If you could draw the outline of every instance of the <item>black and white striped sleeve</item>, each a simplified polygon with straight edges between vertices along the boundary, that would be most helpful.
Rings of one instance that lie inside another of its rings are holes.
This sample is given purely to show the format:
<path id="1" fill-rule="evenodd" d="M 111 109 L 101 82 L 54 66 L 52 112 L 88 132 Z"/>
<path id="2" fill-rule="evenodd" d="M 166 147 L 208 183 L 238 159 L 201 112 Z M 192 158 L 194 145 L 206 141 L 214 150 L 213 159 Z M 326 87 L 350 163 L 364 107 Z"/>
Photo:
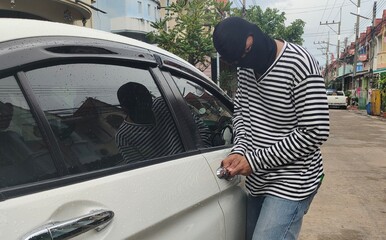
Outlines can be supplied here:
<path id="1" fill-rule="evenodd" d="M 234 102 L 233 122 L 233 137 L 234 145 L 231 151 L 231 154 L 236 154 L 245 155 L 247 147 L 247 143 L 245 133 L 245 126 L 243 122 L 243 117 L 242 106 L 241 106 L 243 99 L 243 91 L 244 87 L 242 86 L 243 82 L 238 79 L 238 86 L 235 97 Z M 240 78 L 240 71 L 243 71 L 239 69 L 238 70 L 238 78 Z"/>
<path id="2" fill-rule="evenodd" d="M 292 92 L 297 121 L 296 128 L 289 134 L 269 147 L 265 148 L 261 148 L 247 153 L 246 157 L 254 172 L 260 169 L 269 169 L 289 164 L 297 160 L 302 159 L 306 156 L 315 152 L 329 136 L 329 113 L 325 88 L 324 81 L 320 75 L 310 76 L 301 81 L 294 87 Z"/>

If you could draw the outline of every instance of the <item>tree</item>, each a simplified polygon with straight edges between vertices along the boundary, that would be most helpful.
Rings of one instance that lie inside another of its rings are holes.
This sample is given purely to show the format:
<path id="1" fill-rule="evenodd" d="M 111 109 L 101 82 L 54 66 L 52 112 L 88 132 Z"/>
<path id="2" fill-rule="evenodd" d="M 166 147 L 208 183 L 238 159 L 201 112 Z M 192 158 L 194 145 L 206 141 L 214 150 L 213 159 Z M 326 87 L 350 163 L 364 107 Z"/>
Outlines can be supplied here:
<path id="1" fill-rule="evenodd" d="M 198 67 L 202 71 L 206 69 L 210 64 L 210 59 L 215 51 L 212 42 L 212 30 L 216 23 L 220 21 L 224 13 L 230 9 L 230 3 L 219 3 L 214 0 L 198 0 L 182 1 L 182 0 L 171 4 L 166 10 L 168 13 L 164 18 L 152 24 L 152 27 L 156 30 L 148 34 L 150 42 L 158 44 L 158 46 L 175 54 L 186 60 L 193 65 Z M 166 27 L 171 25 L 175 23 L 174 27 Z"/>
<path id="2" fill-rule="evenodd" d="M 386 73 L 384 72 L 383 71 L 380 75 L 380 78 L 378 82 L 380 91 L 381 91 L 381 110 L 384 112 L 386 112 Z"/>
<path id="3" fill-rule="evenodd" d="M 296 43 L 300 45 L 303 43 L 302 34 L 303 36 L 305 23 L 302 19 L 297 19 L 288 26 L 285 26 L 285 21 L 286 19 L 284 11 L 280 13 L 278 9 L 272 8 L 274 9 L 268 8 L 264 11 L 262 10 L 260 6 L 253 6 L 245 10 L 245 19 L 259 26 L 262 31 L 272 37 L 275 38 L 283 39 L 289 42 Z M 242 9 L 232 9 L 232 16 L 242 16 Z"/>
<path id="4" fill-rule="evenodd" d="M 221 88 L 231 97 L 233 97 L 235 92 L 236 92 L 237 86 L 237 73 L 235 68 L 224 68 L 226 69 L 222 69 L 220 73 L 219 80 L 218 78 Z"/>

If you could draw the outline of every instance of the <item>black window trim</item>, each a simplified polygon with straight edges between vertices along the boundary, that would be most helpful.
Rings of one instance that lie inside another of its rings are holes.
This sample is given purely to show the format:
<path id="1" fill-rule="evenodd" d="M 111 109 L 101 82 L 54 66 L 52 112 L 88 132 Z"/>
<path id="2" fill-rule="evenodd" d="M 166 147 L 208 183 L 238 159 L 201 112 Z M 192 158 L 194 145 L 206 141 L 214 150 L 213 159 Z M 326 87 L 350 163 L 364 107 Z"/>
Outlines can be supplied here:
<path id="1" fill-rule="evenodd" d="M 152 69 L 153 73 L 158 80 L 163 90 L 168 97 L 167 98 L 170 104 L 169 108 L 171 109 L 173 117 L 177 126 L 178 131 L 186 151 L 191 152 L 197 150 L 199 146 L 197 142 L 199 139 L 195 138 L 196 134 L 189 126 L 196 126 L 192 118 L 187 116 L 191 114 L 188 108 L 182 106 L 180 99 L 175 94 L 176 89 L 172 87 L 175 84 L 168 84 L 173 81 L 173 80 L 166 75 L 161 72 L 159 68 Z"/>
<path id="2" fill-rule="evenodd" d="M 155 63 L 156 61 L 153 54 L 149 50 L 136 46 L 114 41 L 80 37 L 73 37 L 65 36 L 61 37 L 55 36 L 47 36 L 43 37 L 32 37 L 14 40 L 0 43 L 0 50 L 2 54 L 0 56 L 0 62 L 4 63 L 0 68 L 0 77 L 11 73 L 17 71 L 32 63 L 43 61 L 50 61 L 59 58 L 59 59 L 69 57 L 88 57 L 92 58 L 105 57 L 103 58 L 110 57 L 126 59 L 130 59 L 134 61 L 139 61 Z M 70 46 L 73 46 L 89 48 L 104 48 L 108 52 L 113 52 L 111 53 L 86 53 L 62 53 L 49 50 L 53 48 L 66 48 Z"/>
<path id="3" fill-rule="evenodd" d="M 167 71 L 166 68 L 163 72 L 168 82 L 173 83 L 168 85 L 172 88 L 173 92 L 179 93 L 179 89 L 174 82 L 173 76 L 182 77 L 187 79 L 197 84 L 203 88 L 208 91 L 216 97 L 233 113 L 233 106 L 231 102 L 226 98 L 222 95 L 217 92 L 218 90 L 212 87 L 204 81 L 201 80 L 191 75 L 178 71 Z M 234 144 L 216 146 L 210 147 L 204 147 L 201 139 L 200 138 L 198 149 L 201 153 L 211 152 L 219 150 L 224 149 L 230 148 Z M 179 109 L 184 109 L 184 112 L 188 112 L 188 114 L 191 114 L 189 108 L 186 103 L 181 94 L 174 95 L 177 98 L 180 105 Z M 199 132 L 197 127 L 195 127 L 195 133 L 192 134 L 199 137 Z M 192 126 L 196 126 L 196 125 L 191 117 L 189 124 L 192 124 Z"/>
<path id="4" fill-rule="evenodd" d="M 43 111 L 38 107 L 38 102 L 34 95 L 31 87 L 30 86 L 25 72 L 18 72 L 16 75 L 16 79 L 21 89 L 30 108 L 31 113 L 34 117 L 37 125 L 42 134 L 43 139 L 47 145 L 49 151 L 59 176 L 65 176 L 68 172 L 65 165 L 64 159 L 62 155 L 60 150 L 59 145 L 51 129 Z"/>

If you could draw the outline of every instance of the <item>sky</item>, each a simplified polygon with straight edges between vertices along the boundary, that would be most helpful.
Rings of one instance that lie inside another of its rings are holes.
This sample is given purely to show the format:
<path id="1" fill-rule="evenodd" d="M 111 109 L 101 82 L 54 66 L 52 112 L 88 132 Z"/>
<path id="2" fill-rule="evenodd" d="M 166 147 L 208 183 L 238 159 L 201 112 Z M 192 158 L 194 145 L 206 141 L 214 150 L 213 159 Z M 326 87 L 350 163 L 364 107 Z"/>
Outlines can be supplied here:
<path id="1" fill-rule="evenodd" d="M 254 5 L 258 5 L 264 10 L 268 7 L 277 9 L 281 12 L 285 12 L 286 19 L 286 26 L 290 25 L 295 19 L 301 19 L 306 22 L 304 29 L 304 33 L 302 37 L 304 39 L 303 46 L 307 48 L 312 55 L 318 60 L 321 66 L 326 66 L 326 54 L 327 44 L 321 42 L 330 42 L 329 48 L 330 58 L 332 52 L 336 58 L 337 53 L 338 35 L 338 24 L 340 21 L 340 50 L 344 49 L 344 40 L 347 36 L 349 44 L 355 40 L 355 25 L 357 17 L 351 13 L 357 14 L 358 8 L 358 0 L 246 0 L 246 8 Z M 374 0 L 360 0 L 360 4 L 359 13 L 360 17 L 359 26 L 359 33 L 365 32 L 367 27 L 372 25 L 373 8 Z M 381 19 L 384 8 L 386 10 L 386 0 L 377 0 L 377 6 L 376 17 Z M 233 0 L 232 7 L 241 7 L 243 0 Z M 325 24 L 333 22 L 337 24 Z M 370 19 L 362 18 L 365 17 Z"/>

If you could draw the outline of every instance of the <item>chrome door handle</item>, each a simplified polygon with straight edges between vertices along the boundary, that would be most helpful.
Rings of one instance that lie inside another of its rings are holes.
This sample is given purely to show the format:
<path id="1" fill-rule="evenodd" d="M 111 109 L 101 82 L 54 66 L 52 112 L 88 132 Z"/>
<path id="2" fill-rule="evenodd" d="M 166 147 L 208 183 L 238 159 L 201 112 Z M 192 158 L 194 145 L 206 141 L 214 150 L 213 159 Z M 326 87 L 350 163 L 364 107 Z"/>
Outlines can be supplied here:
<path id="1" fill-rule="evenodd" d="M 233 177 L 231 177 L 229 172 L 224 168 L 223 167 L 219 167 L 216 172 L 217 177 L 220 179 L 227 179 L 225 180 L 229 181 L 233 180 Z"/>
<path id="2" fill-rule="evenodd" d="M 95 229 L 98 232 L 104 229 L 111 221 L 114 216 L 114 212 L 106 210 L 98 210 L 90 212 L 89 214 L 87 214 L 79 217 L 64 221 L 50 223 L 39 228 L 24 236 L 21 240 L 63 240 L 70 239 L 88 231 Z"/>

